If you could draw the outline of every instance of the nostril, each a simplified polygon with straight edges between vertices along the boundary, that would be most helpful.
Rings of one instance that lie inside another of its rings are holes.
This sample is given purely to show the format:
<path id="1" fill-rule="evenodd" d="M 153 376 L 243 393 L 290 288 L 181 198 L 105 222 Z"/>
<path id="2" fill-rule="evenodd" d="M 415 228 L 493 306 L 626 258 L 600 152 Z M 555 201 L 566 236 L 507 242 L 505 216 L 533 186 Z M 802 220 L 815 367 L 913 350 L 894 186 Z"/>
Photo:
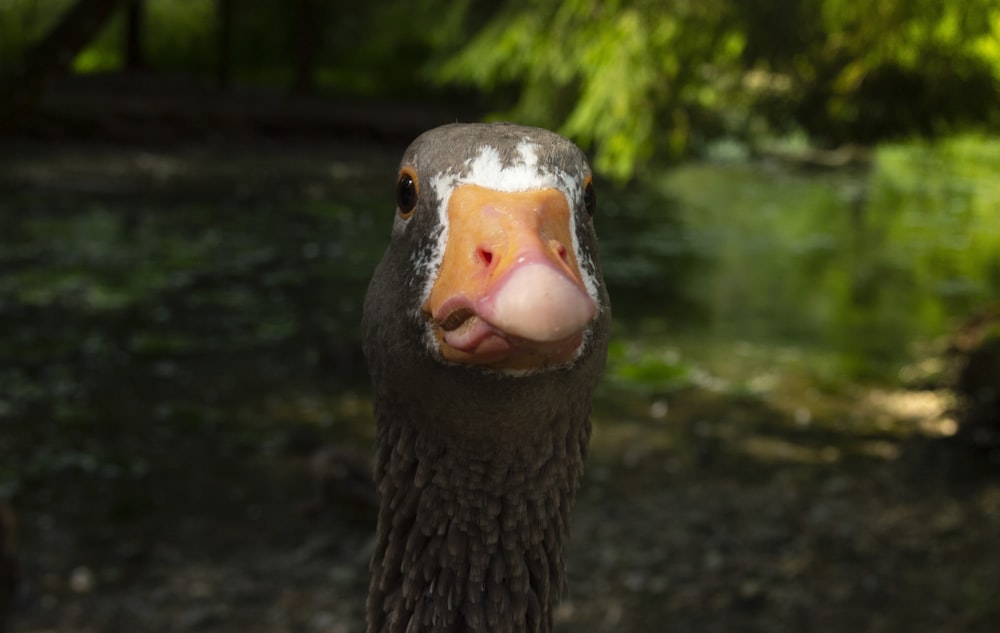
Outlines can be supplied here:
<path id="1" fill-rule="evenodd" d="M 554 243 L 553 246 L 555 251 L 560 259 L 564 262 L 568 262 L 568 257 L 567 250 L 565 246 L 559 243 Z"/>
<path id="2" fill-rule="evenodd" d="M 492 251 L 482 247 L 477 248 L 477 257 L 487 266 L 491 265 L 493 259 L 493 255 Z"/>

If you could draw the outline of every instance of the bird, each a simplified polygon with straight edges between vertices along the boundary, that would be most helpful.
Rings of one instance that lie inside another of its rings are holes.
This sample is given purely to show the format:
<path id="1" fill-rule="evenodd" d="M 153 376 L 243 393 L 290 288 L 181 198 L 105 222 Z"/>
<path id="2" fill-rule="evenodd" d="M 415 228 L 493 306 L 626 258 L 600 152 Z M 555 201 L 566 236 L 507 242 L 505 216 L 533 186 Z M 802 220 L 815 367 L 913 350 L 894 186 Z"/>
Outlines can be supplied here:
<path id="1" fill-rule="evenodd" d="M 396 180 L 396 206 L 389 243 L 370 280 L 363 307 L 362 344 L 372 382 L 376 438 L 375 476 L 379 507 L 366 607 L 367 633 L 489 632 L 546 633 L 552 630 L 554 606 L 565 590 L 563 554 L 571 511 L 588 450 L 592 394 L 600 379 L 607 353 L 611 308 L 600 265 L 594 222 L 597 198 L 587 156 L 573 142 L 551 131 L 509 123 L 452 123 L 422 133 L 404 152 Z"/>

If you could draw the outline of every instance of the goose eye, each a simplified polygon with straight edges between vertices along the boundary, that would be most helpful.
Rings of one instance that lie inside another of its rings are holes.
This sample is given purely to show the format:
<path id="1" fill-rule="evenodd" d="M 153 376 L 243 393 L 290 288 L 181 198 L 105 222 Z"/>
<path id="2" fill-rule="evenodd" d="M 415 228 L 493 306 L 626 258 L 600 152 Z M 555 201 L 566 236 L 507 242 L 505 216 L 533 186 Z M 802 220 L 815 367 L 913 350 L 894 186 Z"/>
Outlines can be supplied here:
<path id="1" fill-rule="evenodd" d="M 587 181 L 583 195 L 584 205 L 588 215 L 592 218 L 596 211 L 597 203 L 597 197 L 592 182 Z"/>
<path id="2" fill-rule="evenodd" d="M 417 186 L 415 179 L 410 173 L 404 172 L 400 177 L 396 188 L 397 206 L 399 215 L 405 219 L 411 216 L 416 205 L 418 197 Z"/>

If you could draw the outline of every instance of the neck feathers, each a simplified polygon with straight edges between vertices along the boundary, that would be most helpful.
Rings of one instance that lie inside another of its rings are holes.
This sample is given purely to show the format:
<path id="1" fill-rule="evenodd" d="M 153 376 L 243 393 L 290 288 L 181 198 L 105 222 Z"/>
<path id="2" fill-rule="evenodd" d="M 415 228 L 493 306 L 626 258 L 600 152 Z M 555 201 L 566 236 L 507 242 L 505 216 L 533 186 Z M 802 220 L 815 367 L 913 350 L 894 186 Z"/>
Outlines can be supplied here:
<path id="1" fill-rule="evenodd" d="M 580 419 L 566 414 L 538 422 L 550 431 L 530 445 L 485 448 L 455 445 L 408 423 L 379 421 L 377 478 L 381 502 L 368 605 L 368 633 L 488 632 L 547 633 L 552 627 L 551 605 L 563 589 L 562 544 L 567 532 L 569 514 L 584 461 L 590 428 L 586 413 Z"/>

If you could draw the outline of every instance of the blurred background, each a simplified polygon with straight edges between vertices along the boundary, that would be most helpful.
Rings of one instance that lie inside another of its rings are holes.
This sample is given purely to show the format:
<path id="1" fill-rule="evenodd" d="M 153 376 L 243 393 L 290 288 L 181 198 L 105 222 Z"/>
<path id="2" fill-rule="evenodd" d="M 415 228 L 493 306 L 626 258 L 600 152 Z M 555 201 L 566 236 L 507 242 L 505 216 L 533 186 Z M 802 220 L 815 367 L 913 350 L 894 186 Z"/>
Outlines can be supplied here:
<path id="1" fill-rule="evenodd" d="M 608 365 L 595 405 L 593 449 L 577 503 L 568 558 L 569 592 L 556 613 L 557 628 L 581 633 L 687 631 L 994 631 L 1000 612 L 1000 250 L 1000 7 L 995 0 L 511 0 L 487 5 L 466 0 L 256 0 L 3 0 L 0 13 L 0 618 L 16 632 L 208 631 L 349 632 L 362 630 L 375 502 L 369 474 L 374 427 L 359 330 L 360 307 L 368 279 L 388 240 L 398 156 L 419 132 L 445 122 L 502 119 L 548 127 L 571 137 L 590 154 L 599 176 L 598 231 L 616 318 Z"/>

